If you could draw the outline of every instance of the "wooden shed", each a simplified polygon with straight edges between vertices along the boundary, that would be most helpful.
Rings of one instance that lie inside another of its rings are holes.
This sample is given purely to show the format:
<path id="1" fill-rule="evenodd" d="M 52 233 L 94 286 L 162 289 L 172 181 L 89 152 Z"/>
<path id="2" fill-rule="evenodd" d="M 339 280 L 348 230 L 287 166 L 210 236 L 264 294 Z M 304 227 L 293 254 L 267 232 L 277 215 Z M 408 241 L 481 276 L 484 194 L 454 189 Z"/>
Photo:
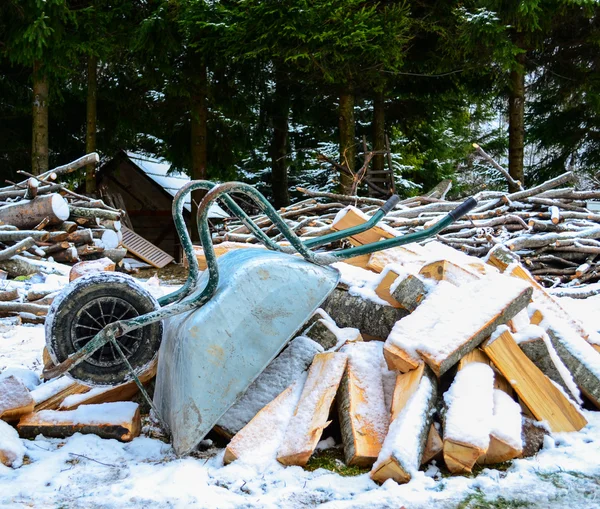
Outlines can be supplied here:
<path id="1" fill-rule="evenodd" d="M 136 153 L 120 151 L 116 156 L 101 166 L 96 175 L 98 191 L 104 197 L 109 196 L 121 208 L 126 209 L 133 231 L 178 260 L 181 256 L 181 249 L 172 218 L 171 210 L 173 199 L 178 190 L 191 179 L 186 175 L 176 172 L 170 172 L 171 164 L 167 161 Z M 209 217 L 216 220 L 228 217 L 227 213 L 215 204 L 210 208 Z M 191 200 L 188 196 L 184 209 L 184 217 L 188 226 L 191 212 Z"/>

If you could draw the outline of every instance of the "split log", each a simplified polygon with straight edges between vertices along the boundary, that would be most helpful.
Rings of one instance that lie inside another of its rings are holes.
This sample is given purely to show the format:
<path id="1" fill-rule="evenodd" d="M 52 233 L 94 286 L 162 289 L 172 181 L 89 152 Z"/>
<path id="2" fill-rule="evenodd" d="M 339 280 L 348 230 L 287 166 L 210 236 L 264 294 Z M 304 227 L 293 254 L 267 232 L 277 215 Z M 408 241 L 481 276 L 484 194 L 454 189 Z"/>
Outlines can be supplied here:
<path id="1" fill-rule="evenodd" d="M 448 260 L 439 260 L 425 265 L 420 269 L 419 274 L 423 277 L 437 281 L 446 281 L 456 286 L 480 279 L 481 276 Z"/>
<path id="2" fill-rule="evenodd" d="M 352 245 L 356 246 L 368 244 L 378 241 L 383 238 L 385 239 L 392 238 L 398 235 L 394 230 L 389 227 L 385 228 L 379 225 L 377 225 L 372 228 L 364 232 L 354 235 L 348 239 Z M 338 216 L 331 226 L 332 230 L 339 231 L 343 230 L 366 223 L 370 218 L 364 214 L 361 210 L 349 205 L 345 210 L 344 214 Z"/>
<path id="3" fill-rule="evenodd" d="M 600 409 L 600 353 L 596 350 L 567 325 L 560 324 L 558 321 L 554 320 L 547 331 L 549 337 L 556 352 L 568 370 L 572 375 L 575 382 L 586 396 Z"/>
<path id="4" fill-rule="evenodd" d="M 217 258 L 232 250 L 251 248 L 256 248 L 265 249 L 265 246 L 261 244 L 254 244 L 234 242 L 223 242 L 214 246 L 215 255 Z M 201 246 L 194 246 L 194 252 L 199 265 L 199 270 L 205 270 L 207 267 L 204 251 Z M 187 258 L 184 258 L 183 263 L 184 267 L 188 266 Z"/>
<path id="5" fill-rule="evenodd" d="M 322 307 L 331 317 L 339 327 L 349 327 L 359 329 L 362 334 L 382 339 L 387 337 L 398 320 L 407 314 L 407 310 L 381 305 L 369 300 L 362 299 L 361 297 L 350 295 L 348 291 L 336 288 L 328 298 Z"/>
<path id="6" fill-rule="evenodd" d="M 0 441 L 0 464 L 8 467 L 17 468 L 22 466 L 25 453 L 25 448 L 15 429 L 8 424 L 0 420 L 0 437 L 2 438 Z"/>
<path id="7" fill-rule="evenodd" d="M 481 362 L 470 362 L 459 370 L 450 388 L 444 395 L 445 411 L 443 420 L 444 458 L 447 467 L 451 473 L 470 473 L 477 459 L 488 451 L 493 422 L 494 392 L 494 373 L 490 366 Z"/>
<path id="8" fill-rule="evenodd" d="M 226 448 L 223 461 L 226 465 L 240 458 L 246 459 L 250 462 L 258 456 L 270 452 L 274 455 L 282 443 L 286 428 L 300 399 L 304 380 L 299 380 L 286 389 L 273 400 L 261 409 L 231 440 Z"/>
<path id="9" fill-rule="evenodd" d="M 115 270 L 116 266 L 114 262 L 108 258 L 100 258 L 102 259 L 91 261 L 85 261 L 77 263 L 72 267 L 69 276 L 69 282 L 88 274 L 111 271 Z"/>
<path id="10" fill-rule="evenodd" d="M 518 346 L 510 332 L 506 331 L 483 344 L 483 349 L 493 362 L 495 367 L 504 375 L 520 398 L 538 421 L 546 420 L 553 432 L 568 431 L 579 431 L 588 423 L 579 410 L 527 357 Z"/>
<path id="11" fill-rule="evenodd" d="M 464 356 L 482 343 L 498 326 L 507 322 L 528 305 L 532 292 L 531 286 L 524 282 L 498 277 L 492 285 L 489 280 L 479 280 L 457 287 L 441 282 L 414 312 L 396 323 L 386 341 L 384 352 L 389 368 L 403 372 L 415 368 L 422 358 L 432 369 L 437 376 L 441 376 Z M 431 322 L 430 316 L 438 316 L 437 320 Z"/>
<path id="12" fill-rule="evenodd" d="M 94 219 L 103 219 L 116 221 L 120 220 L 120 213 L 107 210 L 100 209 L 79 207 L 69 206 L 70 215 L 69 217 L 81 218 Z"/>
<path id="13" fill-rule="evenodd" d="M 375 290 L 376 294 L 391 305 L 392 307 L 404 309 L 409 312 L 413 312 L 422 301 L 426 294 L 426 288 L 423 282 L 419 277 L 412 274 L 406 274 L 400 275 L 391 268 L 385 275 Z"/>
<path id="14" fill-rule="evenodd" d="M 49 224 L 60 224 L 69 217 L 68 203 L 63 197 L 58 194 L 47 194 L 49 195 L 40 196 L 32 200 L 23 200 L 0 208 L 0 220 L 5 224 L 10 224 L 22 229 L 32 228 L 39 224 L 46 216 L 50 219 Z"/>
<path id="15" fill-rule="evenodd" d="M 439 458 L 442 454 L 443 450 L 443 441 L 441 436 L 437 428 L 435 423 L 432 423 L 429 430 L 427 439 L 421 460 L 421 465 L 424 465 L 435 459 Z"/>
<path id="16" fill-rule="evenodd" d="M 83 405 L 72 411 L 63 411 L 45 410 L 22 417 L 17 427 L 19 434 L 22 438 L 34 438 L 39 434 L 49 437 L 60 438 L 71 436 L 76 433 L 89 434 L 94 434 L 102 438 L 115 439 L 124 442 L 128 442 L 139 436 L 141 428 L 141 421 L 139 404 L 131 402 L 116 402 L 96 405 Z"/>
<path id="17" fill-rule="evenodd" d="M 286 388 L 304 377 L 306 372 L 316 355 L 323 352 L 323 348 L 315 342 L 305 337 L 301 336 L 293 339 L 290 343 L 277 358 L 273 360 L 261 374 L 250 386 L 244 394 L 219 420 L 216 428 L 219 433 L 229 438 L 237 433 L 249 423 L 257 413 Z"/>
<path id="18" fill-rule="evenodd" d="M 408 398 L 395 398 L 395 405 L 392 412 L 394 416 L 380 453 L 371 471 L 370 476 L 374 481 L 382 483 L 389 479 L 393 479 L 396 483 L 407 483 L 418 470 L 423 458 L 423 453 L 432 421 L 432 409 L 437 398 L 437 381 L 430 369 L 424 366 L 420 375 L 412 378 L 413 382 L 410 391 L 412 395 Z M 408 373 L 397 377 L 407 377 Z"/>
<path id="19" fill-rule="evenodd" d="M 369 257 L 366 268 L 375 272 L 381 273 L 388 264 L 409 264 L 422 265 L 426 260 L 428 256 L 426 251 L 420 246 L 416 244 L 415 245 L 395 247 L 380 251 L 375 252 L 370 255 L 364 255 Z"/>
<path id="20" fill-rule="evenodd" d="M 286 430 L 283 442 L 277 453 L 277 460 L 284 465 L 295 465 L 304 466 L 312 454 L 322 434 L 323 429 L 329 424 L 328 418 L 332 402 L 339 385 L 347 363 L 347 355 L 340 353 L 322 353 L 315 356 L 307 377 L 300 400 Z"/>
<path id="21" fill-rule="evenodd" d="M 346 464 L 350 466 L 371 467 L 379 454 L 389 426 L 389 415 L 385 404 L 383 384 L 383 369 L 385 369 L 381 342 L 352 343 L 342 348 L 342 352 L 348 354 L 348 363 L 338 391 L 338 411 Z"/>
<path id="22" fill-rule="evenodd" d="M 32 412 L 34 408 L 34 401 L 29 391 L 22 381 L 12 375 L 4 378 L 0 379 L 0 418 L 6 421 L 13 421 L 18 420 L 21 416 Z"/>

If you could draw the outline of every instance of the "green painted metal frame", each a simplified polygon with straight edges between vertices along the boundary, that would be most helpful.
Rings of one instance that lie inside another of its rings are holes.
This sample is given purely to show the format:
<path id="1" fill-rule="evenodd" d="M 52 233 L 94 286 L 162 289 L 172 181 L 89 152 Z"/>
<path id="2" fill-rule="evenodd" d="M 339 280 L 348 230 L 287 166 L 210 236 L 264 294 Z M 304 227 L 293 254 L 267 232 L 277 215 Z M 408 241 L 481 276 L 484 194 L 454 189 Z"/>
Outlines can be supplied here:
<path id="1" fill-rule="evenodd" d="M 394 196 L 367 221 L 363 224 L 303 242 L 261 193 L 248 184 L 237 182 L 217 184 L 207 181 L 191 181 L 179 190 L 173 201 L 173 218 L 189 267 L 188 278 L 180 289 L 159 299 L 162 308 L 132 319 L 115 322 L 105 327 L 80 350 L 58 365 L 45 371 L 46 376 L 51 377 L 63 374 L 87 358 L 96 350 L 109 342 L 113 344 L 120 355 L 129 368 L 136 383 L 160 419 L 157 411 L 134 370 L 115 339 L 122 335 L 147 325 L 201 306 L 211 298 L 218 285 L 219 277 L 217 261 L 209 229 L 208 216 L 210 205 L 218 199 L 269 249 L 290 253 L 299 253 L 309 262 L 325 265 L 349 258 L 419 241 L 435 235 L 478 204 L 472 197 L 429 229 L 361 246 L 325 253 L 314 253 L 311 248 L 325 245 L 363 232 L 375 226 L 398 201 L 398 197 Z M 200 276 L 200 270 L 191 239 L 183 219 L 182 211 L 186 196 L 198 188 L 207 191 L 197 210 L 197 224 L 209 275 L 206 285 L 198 295 L 189 295 L 197 289 Z M 273 223 L 290 243 L 291 247 L 284 247 L 272 241 L 236 203 L 229 195 L 233 193 L 244 194 L 253 200 L 259 208 Z"/>

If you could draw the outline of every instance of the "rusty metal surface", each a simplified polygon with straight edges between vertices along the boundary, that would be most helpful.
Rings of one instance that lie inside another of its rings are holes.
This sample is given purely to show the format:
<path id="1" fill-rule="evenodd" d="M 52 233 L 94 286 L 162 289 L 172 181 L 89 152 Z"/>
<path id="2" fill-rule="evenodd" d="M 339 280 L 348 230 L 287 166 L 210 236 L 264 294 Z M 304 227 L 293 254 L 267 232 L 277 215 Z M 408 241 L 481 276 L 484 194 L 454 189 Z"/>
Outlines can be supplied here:
<path id="1" fill-rule="evenodd" d="M 223 414 L 240 396 L 293 336 L 297 330 L 337 285 L 339 275 L 336 269 L 316 265 L 299 258 L 275 252 L 256 250 L 241 250 L 228 253 L 218 260 L 221 277 L 216 291 L 210 301 L 200 308 L 165 320 L 165 335 L 161 346 L 154 402 L 172 432 L 174 450 L 180 455 L 189 452 L 208 432 Z M 204 286 L 202 279 L 197 287 Z"/>

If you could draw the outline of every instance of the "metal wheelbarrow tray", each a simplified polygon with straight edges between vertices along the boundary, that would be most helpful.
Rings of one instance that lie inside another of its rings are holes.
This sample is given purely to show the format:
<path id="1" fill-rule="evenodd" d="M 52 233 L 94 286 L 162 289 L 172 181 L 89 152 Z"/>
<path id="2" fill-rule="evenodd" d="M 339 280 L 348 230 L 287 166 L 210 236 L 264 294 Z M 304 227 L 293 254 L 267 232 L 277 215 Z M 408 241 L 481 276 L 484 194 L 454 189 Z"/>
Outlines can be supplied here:
<path id="1" fill-rule="evenodd" d="M 477 201 L 470 198 L 429 229 L 363 246 L 328 252 L 315 252 L 311 249 L 369 230 L 400 200 L 394 195 L 365 224 L 302 242 L 263 196 L 250 185 L 235 182 L 217 185 L 206 181 L 191 181 L 178 192 L 173 203 L 173 217 L 189 266 L 188 278 L 181 288 L 157 301 L 132 278 L 116 273 L 82 277 L 66 287 L 52 305 L 46 323 L 46 339 L 49 352 L 55 366 L 44 372 L 49 377 L 65 373 L 88 384 L 115 385 L 133 379 L 172 438 L 174 450 L 180 455 L 191 451 L 266 367 L 337 285 L 340 273 L 330 263 L 421 240 L 436 234 L 475 206 Z M 207 217 L 209 206 L 218 199 L 231 210 L 269 250 L 236 250 L 216 259 L 211 240 Z M 208 190 L 198 209 L 198 227 L 208 269 L 201 274 L 181 212 L 186 195 L 196 189 Z M 283 247 L 273 242 L 230 197 L 231 192 L 249 196 L 279 229 L 292 246 Z M 158 368 L 154 400 L 150 399 L 138 377 L 158 354 Z"/>

